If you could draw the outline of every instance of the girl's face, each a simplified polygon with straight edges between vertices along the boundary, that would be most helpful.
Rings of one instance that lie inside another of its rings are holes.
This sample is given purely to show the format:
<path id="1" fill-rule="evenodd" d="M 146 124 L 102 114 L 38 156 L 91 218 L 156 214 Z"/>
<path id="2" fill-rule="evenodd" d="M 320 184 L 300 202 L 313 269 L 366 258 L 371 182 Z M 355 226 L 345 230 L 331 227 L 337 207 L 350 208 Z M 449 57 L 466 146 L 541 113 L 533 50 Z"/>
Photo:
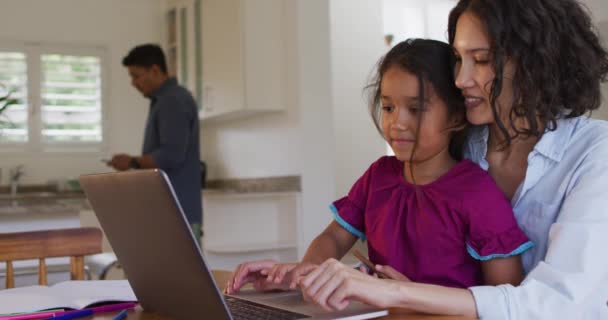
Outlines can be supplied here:
<path id="1" fill-rule="evenodd" d="M 435 93 L 433 87 L 425 83 L 425 103 L 420 103 L 419 98 L 419 84 L 417 76 L 394 65 L 384 73 L 380 86 L 382 107 L 381 124 L 384 137 L 391 147 L 399 160 L 409 162 L 413 151 L 416 138 L 416 132 L 419 126 L 419 135 L 413 162 L 422 162 L 440 155 L 448 154 L 448 148 L 451 136 L 450 123 L 447 106 Z M 419 124 L 419 113 L 421 117 Z"/>
<path id="2" fill-rule="evenodd" d="M 456 29 L 453 46 L 457 60 L 455 71 L 456 86 L 461 89 L 464 96 L 467 110 L 467 118 L 469 122 L 476 125 L 491 124 L 495 122 L 490 103 L 490 94 L 492 83 L 495 77 L 489 39 L 481 22 L 475 15 L 469 12 L 464 12 L 457 21 Z M 510 60 L 504 66 L 502 90 L 496 105 L 500 119 L 507 119 L 513 103 L 513 80 L 514 66 Z"/>

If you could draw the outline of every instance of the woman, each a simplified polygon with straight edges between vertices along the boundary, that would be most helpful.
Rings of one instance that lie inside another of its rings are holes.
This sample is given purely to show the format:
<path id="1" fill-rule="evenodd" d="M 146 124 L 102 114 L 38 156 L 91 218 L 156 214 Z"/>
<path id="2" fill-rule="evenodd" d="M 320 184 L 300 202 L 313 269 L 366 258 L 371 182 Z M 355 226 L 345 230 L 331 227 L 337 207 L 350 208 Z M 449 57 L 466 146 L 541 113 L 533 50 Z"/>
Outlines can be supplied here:
<path id="1" fill-rule="evenodd" d="M 342 309 L 352 300 L 358 300 L 382 307 L 405 307 L 420 311 L 441 314 L 457 314 L 492 319 L 595 319 L 608 317 L 608 258 L 604 246 L 608 240 L 608 123 L 590 119 L 585 116 L 600 106 L 600 82 L 605 81 L 608 73 L 608 55 L 593 29 L 589 14 L 574 0 L 461 0 L 451 12 L 449 20 L 449 39 L 458 61 L 455 68 L 456 82 L 466 99 L 468 121 L 476 126 L 470 135 L 467 146 L 467 156 L 489 172 L 513 206 L 518 224 L 536 245 L 522 255 L 526 278 L 521 285 L 483 286 L 461 289 L 374 278 L 329 259 L 299 282 L 304 292 L 317 303 L 328 309 Z"/>

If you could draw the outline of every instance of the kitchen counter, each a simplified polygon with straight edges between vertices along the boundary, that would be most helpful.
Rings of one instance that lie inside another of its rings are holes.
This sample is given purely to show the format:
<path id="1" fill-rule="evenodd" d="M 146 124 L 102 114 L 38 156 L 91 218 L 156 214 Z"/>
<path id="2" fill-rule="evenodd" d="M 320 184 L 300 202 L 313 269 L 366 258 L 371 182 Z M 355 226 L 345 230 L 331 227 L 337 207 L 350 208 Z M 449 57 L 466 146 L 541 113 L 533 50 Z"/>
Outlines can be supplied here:
<path id="1" fill-rule="evenodd" d="M 277 177 L 249 178 L 239 179 L 220 179 L 207 181 L 204 191 L 206 193 L 266 193 L 289 192 L 301 192 L 301 180 L 300 176 L 279 176 Z"/>
<path id="2" fill-rule="evenodd" d="M 55 213 L 62 214 L 66 212 L 76 212 L 90 207 L 83 192 L 66 192 L 38 191 L 32 192 L 24 191 L 15 195 L 4 193 L 0 195 L 0 215 L 31 214 L 51 214 Z"/>

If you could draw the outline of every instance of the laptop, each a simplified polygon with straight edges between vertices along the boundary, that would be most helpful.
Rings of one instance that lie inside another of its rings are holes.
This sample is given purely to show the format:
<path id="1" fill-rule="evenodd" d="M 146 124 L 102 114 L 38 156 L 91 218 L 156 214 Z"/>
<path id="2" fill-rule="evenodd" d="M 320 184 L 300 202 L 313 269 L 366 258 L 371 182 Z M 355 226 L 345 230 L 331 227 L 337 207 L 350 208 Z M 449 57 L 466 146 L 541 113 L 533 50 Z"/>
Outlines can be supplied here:
<path id="1" fill-rule="evenodd" d="M 216 284 L 187 222 L 181 207 L 165 173 L 158 169 L 151 169 L 80 176 L 80 183 L 110 243 L 141 306 L 146 310 L 167 315 L 177 320 L 194 319 L 199 318 L 229 320 L 260 319 L 342 319 L 347 320 L 369 319 L 389 314 L 386 310 L 381 310 L 353 301 L 348 308 L 342 312 L 329 313 L 321 308 L 305 302 L 298 291 L 265 293 L 243 291 L 236 295 L 223 295 Z"/>

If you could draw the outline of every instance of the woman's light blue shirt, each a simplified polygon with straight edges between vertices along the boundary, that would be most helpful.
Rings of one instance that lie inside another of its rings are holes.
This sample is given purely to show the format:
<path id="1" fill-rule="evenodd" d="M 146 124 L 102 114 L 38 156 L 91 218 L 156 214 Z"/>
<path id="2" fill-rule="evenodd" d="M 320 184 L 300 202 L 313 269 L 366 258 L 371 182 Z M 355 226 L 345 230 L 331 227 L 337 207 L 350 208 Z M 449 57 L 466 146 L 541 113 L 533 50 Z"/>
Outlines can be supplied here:
<path id="1" fill-rule="evenodd" d="M 579 117 L 558 121 L 556 130 L 546 132 L 529 155 L 525 178 L 511 201 L 519 225 L 535 245 L 522 255 L 526 278 L 520 286 L 516 287 L 510 285 L 474 287 L 470 289 L 475 298 L 479 316 L 483 319 L 608 319 L 608 200 L 608 122 Z M 486 159 L 488 136 L 488 128 L 483 126 L 474 128 L 465 147 L 465 157 L 477 163 L 484 169 L 489 169 Z"/>

